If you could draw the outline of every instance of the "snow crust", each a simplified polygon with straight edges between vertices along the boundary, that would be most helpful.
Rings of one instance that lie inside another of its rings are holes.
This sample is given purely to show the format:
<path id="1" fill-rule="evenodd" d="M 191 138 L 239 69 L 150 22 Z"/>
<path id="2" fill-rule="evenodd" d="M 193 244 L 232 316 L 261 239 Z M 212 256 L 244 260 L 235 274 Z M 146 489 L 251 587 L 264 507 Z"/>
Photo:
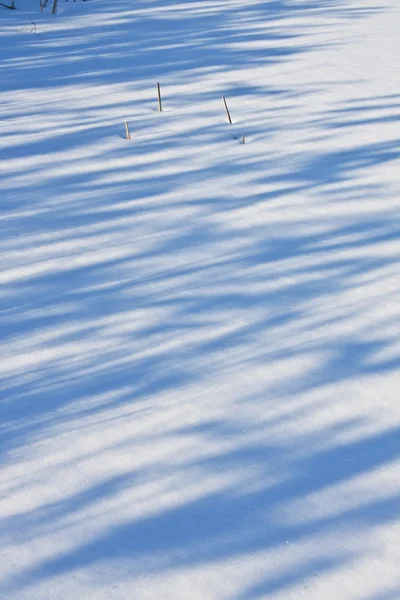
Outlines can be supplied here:
<path id="1" fill-rule="evenodd" d="M 107 0 L 59 2 L 58 14 L 40 13 L 37 0 L 16 0 L 17 11 L 0 8 L 0 339 L 0 597 L 9 600 L 280 600 L 398 600 L 400 596 L 400 292 L 400 130 L 399 3 L 395 0 Z M 164 112 L 157 111 L 156 82 L 161 85 Z M 229 126 L 221 96 L 225 95 L 234 123 Z M 125 140 L 124 120 L 129 121 L 131 140 Z"/>

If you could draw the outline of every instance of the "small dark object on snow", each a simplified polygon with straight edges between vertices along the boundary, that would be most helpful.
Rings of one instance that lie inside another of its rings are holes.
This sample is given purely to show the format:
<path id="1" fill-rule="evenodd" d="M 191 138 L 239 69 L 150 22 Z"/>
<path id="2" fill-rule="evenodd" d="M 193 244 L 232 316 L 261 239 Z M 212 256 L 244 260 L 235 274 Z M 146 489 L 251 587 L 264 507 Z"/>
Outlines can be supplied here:
<path id="1" fill-rule="evenodd" d="M 0 5 L 6 8 L 11 9 L 16 9 L 15 4 L 15 0 L 12 0 L 11 5 L 7 5 L 1 2 L 0 1 Z"/>

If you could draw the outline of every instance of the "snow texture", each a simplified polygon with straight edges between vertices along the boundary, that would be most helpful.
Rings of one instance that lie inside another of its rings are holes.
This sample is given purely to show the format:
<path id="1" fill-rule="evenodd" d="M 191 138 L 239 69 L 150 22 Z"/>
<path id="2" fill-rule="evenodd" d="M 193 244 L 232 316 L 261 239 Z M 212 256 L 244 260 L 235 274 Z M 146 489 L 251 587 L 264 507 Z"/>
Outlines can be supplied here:
<path id="1" fill-rule="evenodd" d="M 0 597 L 9 600 L 398 600 L 400 596 L 400 262 L 400 8 L 398 0 L 96 0 L 59 3 L 56 16 L 33 0 L 16 0 L 17 11 L 0 7 L 0 249 L 1 253 L 0 472 Z M 157 81 L 161 84 L 164 112 L 157 111 Z M 221 96 L 225 95 L 234 123 L 229 126 Z M 125 140 L 124 119 L 129 121 L 131 140 Z"/>

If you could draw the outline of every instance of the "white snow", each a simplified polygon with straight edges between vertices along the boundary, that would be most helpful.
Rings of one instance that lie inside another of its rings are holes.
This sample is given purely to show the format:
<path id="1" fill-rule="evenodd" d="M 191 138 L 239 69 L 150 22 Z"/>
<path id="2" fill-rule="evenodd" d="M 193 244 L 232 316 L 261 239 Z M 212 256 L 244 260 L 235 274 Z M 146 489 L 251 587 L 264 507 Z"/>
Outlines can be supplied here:
<path id="1" fill-rule="evenodd" d="M 293 600 L 398 600 L 400 596 L 400 211 L 400 7 L 397 0 L 105 0 L 59 2 L 58 14 L 40 13 L 38 0 L 16 0 L 17 11 L 0 7 L 0 212 L 1 292 L 0 429 L 0 597 L 9 600 L 251 600 L 262 598 Z M 161 82 L 164 112 L 157 112 L 156 82 Z M 227 122 L 221 95 L 225 94 L 234 123 Z M 124 140 L 124 119 L 129 121 L 132 139 Z"/>

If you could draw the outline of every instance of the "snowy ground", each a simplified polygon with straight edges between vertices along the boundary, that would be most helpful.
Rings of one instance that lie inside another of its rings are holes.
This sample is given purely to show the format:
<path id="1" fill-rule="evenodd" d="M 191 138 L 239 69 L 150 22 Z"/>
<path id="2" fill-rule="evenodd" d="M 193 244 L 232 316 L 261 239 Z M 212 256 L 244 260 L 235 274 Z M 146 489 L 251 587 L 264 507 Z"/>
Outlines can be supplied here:
<path id="1" fill-rule="evenodd" d="M 58 15 L 40 14 L 37 0 L 16 0 L 19 11 L 0 10 L 0 248 L 1 252 L 0 471 L 0 597 L 9 600 L 252 600 L 262 598 L 293 600 L 398 600 L 400 596 L 400 169 L 400 8 L 398 0 L 99 0 L 59 4 Z M 161 81 L 165 112 L 157 113 L 156 82 Z M 235 124 L 228 125 L 220 96 L 226 95 Z M 129 120 L 133 140 L 124 140 L 124 118 Z"/>

